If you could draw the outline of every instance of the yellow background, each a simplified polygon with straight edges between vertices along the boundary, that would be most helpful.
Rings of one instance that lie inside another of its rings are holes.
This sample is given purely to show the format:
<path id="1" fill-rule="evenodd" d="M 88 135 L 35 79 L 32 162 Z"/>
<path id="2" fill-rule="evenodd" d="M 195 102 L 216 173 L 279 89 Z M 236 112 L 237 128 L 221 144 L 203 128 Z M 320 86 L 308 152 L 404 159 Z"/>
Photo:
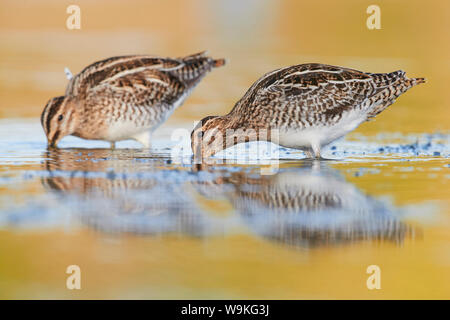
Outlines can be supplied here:
<path id="1" fill-rule="evenodd" d="M 151 54 L 176 57 L 208 49 L 212 57 L 227 57 L 229 64 L 224 68 L 215 70 L 198 87 L 182 108 L 175 113 L 170 121 L 199 119 L 206 115 L 226 113 L 253 82 L 266 72 L 283 66 L 311 62 L 334 64 L 370 72 L 388 72 L 403 68 L 409 76 L 427 77 L 428 82 L 403 95 L 394 106 L 378 117 L 377 121 L 363 125 L 357 132 L 371 134 L 382 131 L 419 132 L 449 129 L 450 112 L 448 107 L 450 94 L 447 88 L 450 69 L 450 3 L 446 1 L 376 1 L 381 9 L 381 30 L 369 30 L 366 26 L 367 8 L 373 1 L 294 1 L 247 0 L 217 1 L 200 0 L 186 1 L 179 0 L 127 1 L 75 1 L 81 7 L 81 30 L 66 29 L 67 7 L 74 1 L 43 1 L 3 0 L 0 5 L 0 117 L 38 117 L 49 97 L 63 94 L 67 82 L 63 70 L 66 65 L 74 74 L 93 62 L 110 56 L 128 54 Z"/>

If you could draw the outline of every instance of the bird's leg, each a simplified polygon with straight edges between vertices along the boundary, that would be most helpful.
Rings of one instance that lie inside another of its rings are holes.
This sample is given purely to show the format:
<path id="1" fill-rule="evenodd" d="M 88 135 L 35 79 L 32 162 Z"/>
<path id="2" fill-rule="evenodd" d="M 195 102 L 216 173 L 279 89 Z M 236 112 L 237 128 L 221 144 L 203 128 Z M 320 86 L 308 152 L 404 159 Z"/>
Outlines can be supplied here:
<path id="1" fill-rule="evenodd" d="M 320 145 L 312 145 L 312 150 L 314 154 L 314 158 L 317 159 L 321 159 L 320 149 Z"/>
<path id="2" fill-rule="evenodd" d="M 313 159 L 313 155 L 312 150 L 306 149 L 308 150 L 304 150 L 305 156 L 306 154 L 306 159 Z"/>
<path id="3" fill-rule="evenodd" d="M 110 144 L 111 151 L 112 150 L 114 150 L 116 146 L 115 141 L 111 141 Z"/>
<path id="4" fill-rule="evenodd" d="M 142 132 L 133 136 L 133 138 L 136 142 L 137 141 L 142 144 L 144 148 L 150 148 L 151 146 L 151 139 L 150 132 L 146 131 L 145 131 L 143 132 Z"/>

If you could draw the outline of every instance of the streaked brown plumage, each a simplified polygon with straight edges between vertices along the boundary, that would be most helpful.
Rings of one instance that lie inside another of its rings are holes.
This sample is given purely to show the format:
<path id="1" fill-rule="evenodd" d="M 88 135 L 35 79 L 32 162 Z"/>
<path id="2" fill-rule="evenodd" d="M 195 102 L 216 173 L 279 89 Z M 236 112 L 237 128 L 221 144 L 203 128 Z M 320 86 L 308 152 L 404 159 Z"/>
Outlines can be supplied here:
<path id="1" fill-rule="evenodd" d="M 87 139 L 97 139 L 109 141 L 113 144 L 117 141 L 128 139 L 134 139 L 149 147 L 149 132 L 155 129 L 166 120 L 175 109 L 182 104 L 192 90 L 212 68 L 221 66 L 226 62 L 222 59 L 216 60 L 209 57 L 204 52 L 181 58 L 174 59 L 145 55 L 140 55 L 113 57 L 92 64 L 85 68 L 69 82 L 64 96 L 56 97 L 48 102 L 41 116 L 41 122 L 50 145 L 56 145 L 60 139 L 67 135 L 72 135 Z"/>
<path id="2" fill-rule="evenodd" d="M 366 73 L 351 69 L 321 64 L 313 63 L 293 66 L 276 70 L 265 75 L 255 82 L 229 113 L 223 116 L 211 116 L 204 118 L 192 132 L 192 148 L 195 156 L 207 157 L 235 144 L 255 140 L 268 140 L 286 147 L 304 150 L 309 157 L 320 158 L 320 149 L 324 146 L 352 131 L 361 123 L 374 117 L 396 101 L 395 99 L 410 88 L 425 81 L 423 78 L 407 78 L 402 70 L 389 73 Z"/>

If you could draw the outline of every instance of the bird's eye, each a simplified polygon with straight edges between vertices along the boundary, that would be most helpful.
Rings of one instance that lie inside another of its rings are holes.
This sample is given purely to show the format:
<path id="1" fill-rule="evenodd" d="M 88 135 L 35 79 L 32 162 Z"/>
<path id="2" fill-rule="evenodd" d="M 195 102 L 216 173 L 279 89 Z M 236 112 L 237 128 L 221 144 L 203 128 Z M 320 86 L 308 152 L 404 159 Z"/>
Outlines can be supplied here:
<path id="1" fill-rule="evenodd" d="M 57 119 L 58 121 L 62 121 L 63 119 L 63 115 L 59 115 Z"/>

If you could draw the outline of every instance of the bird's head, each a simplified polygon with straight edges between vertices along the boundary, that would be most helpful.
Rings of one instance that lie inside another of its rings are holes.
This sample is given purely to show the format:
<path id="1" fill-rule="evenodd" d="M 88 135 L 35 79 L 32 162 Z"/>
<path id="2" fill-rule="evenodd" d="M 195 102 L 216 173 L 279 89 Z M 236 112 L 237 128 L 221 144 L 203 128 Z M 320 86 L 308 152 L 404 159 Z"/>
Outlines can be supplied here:
<path id="1" fill-rule="evenodd" d="M 196 126 L 193 130 L 191 134 L 191 146 L 194 158 L 198 160 L 212 156 L 225 148 L 225 125 L 223 117 L 217 116 L 208 116 L 201 120 Z"/>
<path id="2" fill-rule="evenodd" d="M 48 145 L 54 148 L 62 138 L 75 132 L 77 120 L 75 105 L 72 99 L 65 96 L 53 97 L 48 101 L 41 115 L 41 124 L 47 137 Z"/>
<path id="3" fill-rule="evenodd" d="M 235 120 L 227 116 L 208 116 L 199 122 L 191 133 L 191 146 L 194 158 L 197 162 L 212 156 L 221 151 L 240 143 L 246 143 L 252 141 L 263 140 L 268 141 L 271 133 L 271 129 L 258 128 L 254 126 L 250 126 L 247 128 L 241 127 Z"/>

